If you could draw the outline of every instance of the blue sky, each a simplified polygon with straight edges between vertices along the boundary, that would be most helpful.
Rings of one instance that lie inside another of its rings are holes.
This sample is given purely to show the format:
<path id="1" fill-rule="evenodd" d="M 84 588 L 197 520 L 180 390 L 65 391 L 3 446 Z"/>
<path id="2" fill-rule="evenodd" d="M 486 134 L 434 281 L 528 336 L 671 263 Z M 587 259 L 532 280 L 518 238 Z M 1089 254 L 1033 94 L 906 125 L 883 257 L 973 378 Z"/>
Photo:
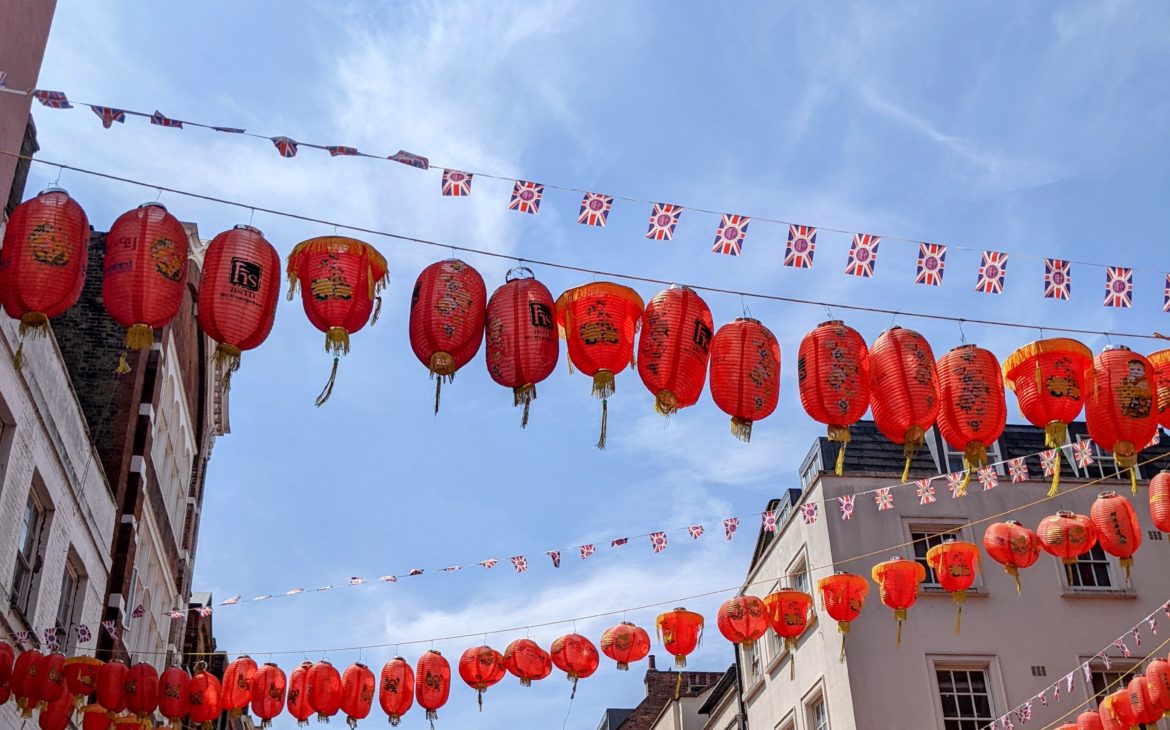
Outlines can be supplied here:
<path id="1" fill-rule="evenodd" d="M 136 118 L 107 131 L 90 112 L 35 109 L 44 158 L 281 209 L 526 257 L 729 288 L 959 315 L 1131 331 L 1170 330 L 1170 315 L 1161 314 L 1170 111 L 1165 91 L 1170 10 L 1120 2 L 956 5 L 836 3 L 734 10 L 713 4 L 542 2 L 285 3 L 101 4 L 60 0 L 39 84 L 79 99 L 388 154 L 402 147 L 453 167 L 817 225 L 1013 252 L 1003 295 L 974 293 L 977 253 L 951 251 L 942 288 L 913 285 L 915 246 L 884 242 L 872 281 L 843 276 L 848 237 L 823 232 L 811 272 L 781 267 L 785 228 L 755 222 L 739 259 L 709 253 L 718 217 L 687 211 L 672 242 L 646 241 L 647 206 L 618 202 L 604 230 L 575 224 L 579 195 L 550 190 L 537 217 L 505 210 L 510 184 L 478 178 L 470 199 L 441 198 L 437 175 L 375 160 L 336 158 L 311 149 L 284 160 L 263 140 L 153 127 Z M 785 364 L 779 411 L 743 446 L 705 394 L 698 405 L 664 421 L 634 373 L 620 374 L 610 407 L 609 450 L 594 450 L 599 409 L 585 377 L 561 367 L 540 388 L 528 429 L 477 358 L 444 391 L 441 414 L 431 415 L 432 383 L 407 346 L 407 303 L 417 272 L 446 252 L 370 238 L 389 258 L 391 279 L 381 322 L 355 336 L 330 403 L 312 407 L 330 362 L 298 302 L 281 303 L 271 340 L 246 356 L 231 391 L 231 435 L 218 442 L 207 482 L 195 588 L 248 596 L 462 562 L 464 571 L 219 610 L 214 625 L 226 650 L 295 651 L 465 634 L 617 609 L 737 585 L 747 569 L 754 529 L 728 544 L 715 532 L 722 516 L 752 513 L 797 481 L 796 470 L 820 428 L 800 412 L 792 366 L 800 337 L 827 316 L 821 308 L 748 301 L 749 310 L 778 334 Z M 557 676 L 526 690 L 510 678 L 488 693 L 482 715 L 460 682 L 441 717 L 443 727 L 549 727 L 568 711 L 568 686 Z M 1075 266 L 1071 303 L 1042 300 L 1042 262 L 1023 253 L 1138 267 L 1133 310 L 1103 309 L 1104 270 Z M 560 571 L 550 568 L 544 550 L 694 523 L 705 523 L 712 534 L 653 556 L 644 541 L 582 561 L 566 551 Z M 643 695 L 639 671 L 619 674 L 606 664 L 579 692 L 566 727 L 594 728 L 605 706 L 633 706 Z M 155 193 L 66 172 L 61 180 L 101 228 Z M 161 200 L 207 237 L 248 217 L 239 210 L 165 194 Z M 332 229 L 258 214 L 254 220 L 280 251 Z M 1004 355 L 1040 333 L 967 325 L 966 338 Z M 692 661 L 693 668 L 723 670 L 733 655 L 711 623 L 712 636 Z M 940 355 L 961 341 L 957 325 L 901 319 L 927 335 Z M 529 573 L 478 569 L 475 560 L 529 555 Z M 737 297 L 707 296 L 717 325 L 742 313 Z M 535 273 L 556 293 L 589 279 L 539 267 Z M 888 315 L 846 316 L 870 341 L 891 322 Z M 494 290 L 508 263 L 467 256 Z M 393 650 L 330 654 L 339 666 L 360 659 L 379 667 Z M 576 622 L 593 639 L 617 618 Z M 567 624 L 530 632 L 544 644 L 574 627 Z M 434 644 L 454 662 L 471 640 Z M 713 617 L 721 596 L 687 605 Z M 31 191 L 57 173 L 34 166 Z M 488 637 L 500 650 L 520 633 Z M 656 610 L 628 616 L 651 627 Z M 403 726 L 424 727 L 416 707 Z M 278 657 L 289 669 L 303 656 Z M 401 648 L 412 661 L 423 647 Z"/>

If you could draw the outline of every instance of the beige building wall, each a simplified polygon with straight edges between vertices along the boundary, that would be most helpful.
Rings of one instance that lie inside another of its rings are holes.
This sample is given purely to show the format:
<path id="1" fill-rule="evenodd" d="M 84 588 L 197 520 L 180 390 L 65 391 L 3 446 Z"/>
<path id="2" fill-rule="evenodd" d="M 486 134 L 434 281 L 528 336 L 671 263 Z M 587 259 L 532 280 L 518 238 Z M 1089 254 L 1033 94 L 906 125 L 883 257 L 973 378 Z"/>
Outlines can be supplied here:
<path id="1" fill-rule="evenodd" d="M 703 730 L 707 718 L 697 712 L 711 695 L 711 687 L 699 695 L 692 697 L 683 697 L 669 701 L 651 726 L 651 730 Z"/>
<path id="2" fill-rule="evenodd" d="M 11 89 L 27 90 L 37 87 L 39 73 L 57 0 L 4 0 L 0 5 L 0 70 L 7 74 L 6 86 Z M 32 97 L 0 92 L 0 152 L 19 153 L 29 116 Z M 16 158 L 0 154 L 0 218 L 4 217 L 3 208 L 8 199 L 16 167 Z"/>

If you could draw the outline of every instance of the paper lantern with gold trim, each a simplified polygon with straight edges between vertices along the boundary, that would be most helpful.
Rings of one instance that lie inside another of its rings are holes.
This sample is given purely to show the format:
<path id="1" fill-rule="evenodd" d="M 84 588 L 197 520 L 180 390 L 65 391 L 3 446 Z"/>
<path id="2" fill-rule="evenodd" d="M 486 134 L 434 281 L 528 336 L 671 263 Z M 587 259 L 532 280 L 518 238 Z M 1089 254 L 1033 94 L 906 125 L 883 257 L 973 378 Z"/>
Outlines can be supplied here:
<path id="1" fill-rule="evenodd" d="M 83 730 L 109 730 L 112 723 L 110 714 L 98 704 L 87 704 L 79 710 L 82 717 L 81 725 Z"/>
<path id="2" fill-rule="evenodd" d="M 158 707 L 160 714 L 170 722 L 171 726 L 176 730 L 181 726 L 182 718 L 187 715 L 189 708 L 189 693 L 191 678 L 187 671 L 177 666 L 172 666 L 163 671 L 159 679 L 159 700 Z"/>
<path id="3" fill-rule="evenodd" d="M 40 666 L 44 657 L 40 652 L 34 649 L 29 649 L 20 653 L 15 659 L 14 666 L 9 684 L 22 718 L 31 718 L 38 701 L 37 688 Z"/>
<path id="4" fill-rule="evenodd" d="M 124 681 L 124 695 L 127 711 L 137 716 L 141 721 L 154 714 L 158 706 L 159 692 L 159 679 L 157 670 L 151 664 L 144 662 L 136 662 L 127 672 Z"/>
<path id="5" fill-rule="evenodd" d="M 1156 407 L 1155 375 L 1152 367 L 1145 357 L 1122 345 L 1109 346 L 1094 359 L 1091 384 L 1085 410 L 1087 427 L 1091 438 L 1104 451 L 1111 452 L 1118 466 L 1129 469 L 1133 494 L 1137 493 L 1136 465 L 1138 452 L 1151 442 L 1157 430 L 1158 415 Z"/>
<path id="6" fill-rule="evenodd" d="M 1096 711 L 1086 711 L 1079 715 L 1075 726 L 1075 730 L 1105 730 L 1102 724 L 1100 716 Z"/>
<path id="7" fill-rule="evenodd" d="M 297 721 L 298 726 L 306 726 L 314 711 L 309 699 L 308 687 L 309 673 L 313 666 L 311 662 L 305 660 L 289 675 L 287 694 L 287 707 L 289 712 Z"/>
<path id="8" fill-rule="evenodd" d="M 1127 692 L 1130 706 L 1137 724 L 1143 727 L 1150 726 L 1158 722 L 1163 716 L 1163 712 L 1153 699 L 1150 684 L 1144 674 L 1139 673 L 1131 679 L 1127 687 Z"/>
<path id="9" fill-rule="evenodd" d="M 571 700 L 575 696 L 578 680 L 592 676 L 599 666 L 599 656 L 597 648 L 588 638 L 576 633 L 571 633 L 555 639 L 550 648 L 550 657 L 554 666 L 566 673 L 567 678 L 572 682 Z"/>
<path id="10" fill-rule="evenodd" d="M 995 442 L 1003 433 L 1006 422 L 1006 403 L 1002 376 L 999 362 L 991 351 L 972 345 L 962 345 L 946 353 L 937 363 L 941 401 L 938 422 L 939 431 L 951 448 L 963 452 L 964 467 L 967 471 L 965 479 L 969 480 L 972 472 L 987 465 L 987 447 Z"/>
<path id="11" fill-rule="evenodd" d="M 99 670 L 97 678 L 96 702 L 112 714 L 120 713 L 126 709 L 126 702 L 124 694 L 126 673 L 130 670 L 122 660 L 115 659 L 105 663 Z"/>
<path id="12" fill-rule="evenodd" d="M 520 679 L 521 686 L 529 687 L 533 681 L 537 681 L 550 676 L 552 667 L 551 656 L 535 642 L 530 639 L 523 638 L 512 641 L 506 648 L 504 655 L 504 666 L 508 672 Z"/>
<path id="13" fill-rule="evenodd" d="M 1152 701 L 1163 713 L 1170 712 L 1170 662 L 1157 658 L 1148 665 L 1145 675 L 1147 680 Z"/>
<path id="14" fill-rule="evenodd" d="M 840 661 L 844 661 L 845 653 L 845 639 L 849 632 L 851 623 L 859 617 L 869 590 L 869 584 L 864 577 L 839 570 L 832 575 L 819 580 L 817 585 L 822 597 L 822 605 L 831 618 L 837 621 L 839 632 L 842 636 Z"/>
<path id="15" fill-rule="evenodd" d="M 1106 696 L 1099 704 L 1098 711 L 1103 727 L 1107 730 L 1130 730 L 1137 724 L 1136 715 L 1130 704 L 1128 688 L 1123 688 Z"/>
<path id="16" fill-rule="evenodd" d="M 1070 511 L 1059 511 L 1054 515 L 1045 517 L 1040 523 L 1036 531 L 1044 550 L 1060 559 L 1065 564 L 1070 584 L 1073 579 L 1073 568 L 1079 556 L 1088 553 L 1097 543 L 1096 529 L 1089 516 L 1076 514 Z"/>
<path id="17" fill-rule="evenodd" d="M 380 706 L 387 715 L 391 725 L 396 726 L 413 705 L 415 680 L 414 671 L 406 660 L 399 656 L 384 665 L 380 673 L 378 694 Z"/>
<path id="18" fill-rule="evenodd" d="M 485 645 L 467 649 L 461 656 L 458 666 L 459 673 L 464 682 L 477 691 L 477 701 L 481 712 L 483 704 L 483 694 L 487 689 L 496 684 L 504 677 L 506 670 L 503 656 L 497 650 Z"/>
<path id="19" fill-rule="evenodd" d="M 1041 542 L 1036 532 L 1013 520 L 988 525 L 983 537 L 984 549 L 993 560 L 1004 566 L 1005 571 L 1014 578 L 1018 593 L 1021 592 L 1019 569 L 1030 567 L 1037 561 L 1041 552 Z"/>
<path id="20" fill-rule="evenodd" d="M 222 689 L 218 678 L 206 671 L 206 663 L 199 662 L 194 666 L 195 672 L 188 686 L 188 716 L 191 722 L 197 725 L 202 725 L 203 730 L 210 730 L 211 724 L 220 716 L 222 708 Z"/>
<path id="21" fill-rule="evenodd" d="M 436 381 L 435 414 L 438 410 L 442 383 L 453 381 L 456 372 L 470 361 L 478 351 L 484 338 L 486 290 L 482 277 L 473 267 L 458 259 L 449 259 L 431 264 L 420 273 L 413 290 L 410 309 L 409 326 L 410 343 L 415 354 Z"/>
<path id="22" fill-rule="evenodd" d="M 1133 561 L 1133 556 L 1140 547 L 1142 541 L 1141 528 L 1134 506 L 1129 500 L 1113 491 L 1106 491 L 1099 494 L 1091 507 L 1090 516 L 1098 537 L 1098 541 L 1104 551 L 1119 558 L 1128 582 Z"/>
<path id="23" fill-rule="evenodd" d="M 616 668 L 621 671 L 628 671 L 629 664 L 639 662 L 648 655 L 651 647 L 649 635 L 644 629 L 629 622 L 623 622 L 606 629 L 601 636 L 600 644 L 602 653 L 616 662 Z"/>
<path id="24" fill-rule="evenodd" d="M 536 384 L 546 379 L 555 369 L 560 354 L 553 300 L 548 288 L 535 279 L 531 270 L 521 267 L 508 272 L 505 284 L 495 291 L 488 302 L 485 323 L 485 360 L 489 374 L 495 382 L 513 390 L 515 406 L 524 405 L 521 427 L 527 426 L 530 404 L 536 397 Z"/>
<path id="25" fill-rule="evenodd" d="M 785 647 L 789 652 L 790 678 L 795 679 L 795 652 L 799 637 L 806 631 L 810 613 L 813 609 L 814 601 L 810 594 L 798 590 L 784 589 L 765 596 L 763 600 L 766 610 L 770 627 L 784 642 Z"/>
<path id="26" fill-rule="evenodd" d="M 935 573 L 942 588 L 952 594 L 953 600 L 958 607 L 955 624 L 955 635 L 960 634 L 962 609 L 967 596 L 967 591 L 973 584 L 979 570 L 980 562 L 980 554 L 976 544 L 950 539 L 929 549 L 926 556 L 927 563 Z"/>
<path id="27" fill-rule="evenodd" d="M 273 719 L 279 715 L 284 709 L 287 686 L 287 676 L 275 663 L 265 663 L 256 670 L 251 683 L 251 708 L 253 713 L 261 719 L 261 728 L 271 727 Z"/>
<path id="28" fill-rule="evenodd" d="M 727 640 L 748 650 L 752 648 L 757 640 L 764 636 L 770 625 L 767 607 L 761 598 L 751 595 L 741 595 L 727 600 L 721 605 L 717 615 L 717 626 L 720 632 Z"/>
<path id="29" fill-rule="evenodd" d="M 686 286 L 672 286 L 652 297 L 642 315 L 642 329 L 638 344 L 637 367 L 642 381 L 655 398 L 655 410 L 666 417 L 696 403 L 705 383 L 713 331 L 713 322 L 707 303 L 695 292 Z"/>
<path id="30" fill-rule="evenodd" d="M 914 605 L 918 595 L 919 585 L 926 577 L 925 568 L 917 562 L 899 557 L 895 557 L 890 560 L 874 566 L 871 572 L 871 577 L 879 586 L 881 599 L 883 603 L 893 610 L 898 625 L 896 646 L 900 646 L 900 641 L 902 634 L 902 626 L 907 617 L 908 609 Z"/>
<path id="31" fill-rule="evenodd" d="M 228 713 L 230 717 L 237 718 L 246 712 L 252 697 L 252 681 L 258 668 L 256 662 L 247 655 L 242 655 L 228 664 L 223 676 L 221 702 L 223 710 Z"/>
<path id="32" fill-rule="evenodd" d="M 417 663 L 415 693 L 419 705 L 426 710 L 426 719 L 432 721 L 437 719 L 437 712 L 447 701 L 449 696 L 451 672 L 449 663 L 440 653 L 433 650 L 429 650 L 422 655 Z"/>
<path id="33" fill-rule="evenodd" d="M 16 657 L 16 653 L 11 644 L 4 641 L 0 641 L 0 686 L 7 685 L 12 676 L 14 662 Z"/>
<path id="34" fill-rule="evenodd" d="M 63 670 L 66 688 L 69 693 L 75 698 L 76 703 L 79 707 L 85 698 L 93 695 L 96 690 L 97 675 L 104 662 L 93 657 L 82 655 L 78 655 L 65 660 Z"/>
<path id="35" fill-rule="evenodd" d="M 845 448 L 850 441 L 850 427 L 864 416 L 870 405 L 870 367 L 869 352 L 861 335 L 840 321 L 823 322 L 802 339 L 798 352 L 797 373 L 801 403 L 808 415 L 815 420 L 827 426 L 829 442 L 840 442 L 835 470 L 838 475 L 842 473 Z"/>
<path id="36" fill-rule="evenodd" d="M 739 318 L 719 328 L 711 342 L 710 373 L 710 389 L 712 397 L 718 407 L 732 417 L 731 432 L 738 439 L 750 442 L 752 423 L 770 416 L 775 410 L 779 398 L 781 361 L 779 344 L 771 331 L 757 320 L 748 318 Z"/>
<path id="37" fill-rule="evenodd" d="M 341 704 L 341 676 L 338 670 L 328 661 L 322 660 L 317 662 L 309 669 L 306 686 L 309 704 L 317 714 L 318 722 L 326 722 L 339 711 Z"/>
<path id="38" fill-rule="evenodd" d="M 935 423 L 940 407 L 937 369 L 933 353 L 928 342 L 917 332 L 895 326 L 881 334 L 870 350 L 870 396 L 875 424 L 885 437 L 894 443 L 903 445 L 906 459 L 902 480 L 907 481 L 913 455 L 925 442 L 925 433 Z"/>
<path id="39" fill-rule="evenodd" d="M 659 615 L 656 621 L 658 637 L 666 651 L 675 657 L 675 666 L 680 669 L 686 668 L 686 657 L 695 650 L 701 641 L 704 628 L 704 619 L 702 615 L 680 607 Z"/>
<path id="40" fill-rule="evenodd" d="M 356 728 L 359 721 L 367 717 L 371 710 L 375 694 L 376 681 L 372 671 L 365 664 L 359 663 L 349 665 L 342 676 L 340 710 L 345 713 L 347 725 L 351 728 Z"/>
<path id="41" fill-rule="evenodd" d="M 1157 400 L 1158 422 L 1161 427 L 1170 429 L 1170 348 L 1152 353 L 1146 357 L 1154 371 L 1155 385 Z"/>

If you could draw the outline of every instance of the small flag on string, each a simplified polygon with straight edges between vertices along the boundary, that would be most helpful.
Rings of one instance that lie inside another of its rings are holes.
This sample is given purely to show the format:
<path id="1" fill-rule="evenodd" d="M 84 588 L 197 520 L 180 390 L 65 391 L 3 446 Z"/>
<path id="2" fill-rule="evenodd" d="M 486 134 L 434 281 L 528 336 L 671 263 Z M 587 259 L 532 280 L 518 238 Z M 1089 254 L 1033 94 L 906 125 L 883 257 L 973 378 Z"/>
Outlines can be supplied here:
<path id="1" fill-rule="evenodd" d="M 296 587 L 291 589 L 284 594 L 287 596 L 291 596 L 299 594 L 304 592 L 303 588 Z"/>
<path id="2" fill-rule="evenodd" d="M 629 542 L 629 538 L 619 538 L 611 541 L 611 548 L 615 548 L 619 547 L 624 546 Z"/>
<path id="3" fill-rule="evenodd" d="M 1154 636 L 1158 636 L 1156 614 L 1151 614 L 1147 619 L 1147 623 L 1151 632 Z"/>
<path id="4" fill-rule="evenodd" d="M 424 574 L 426 570 L 422 569 L 415 568 L 409 570 L 407 576 L 410 577 L 420 576 Z"/>
<path id="5" fill-rule="evenodd" d="M 1111 670 L 1112 668 L 1112 663 L 1111 659 L 1106 652 L 1102 652 L 1097 655 L 1097 657 L 1102 663 L 1106 671 Z"/>
<path id="6" fill-rule="evenodd" d="M 278 136 L 270 139 L 281 156 L 285 158 L 291 158 L 296 156 L 298 149 L 298 143 L 290 138 L 285 136 Z"/>
<path id="7" fill-rule="evenodd" d="M 852 245 L 849 252 L 845 274 L 857 277 L 868 278 L 873 276 L 880 241 L 880 237 L 868 234 L 859 234 L 854 234 Z"/>
<path id="8" fill-rule="evenodd" d="M 140 604 L 135 607 L 131 613 L 131 617 L 136 619 L 144 617 L 146 613 L 146 608 Z"/>
<path id="9" fill-rule="evenodd" d="M 1131 634 L 1135 642 L 1136 647 L 1140 648 L 1142 646 L 1142 642 L 1140 632 L 1137 626 L 1131 629 Z"/>
<path id="10" fill-rule="evenodd" d="M 544 185 L 531 182 L 517 180 L 514 185 L 514 189 L 508 207 L 509 209 L 528 214 L 534 214 L 538 212 L 543 192 Z"/>
<path id="11" fill-rule="evenodd" d="M 363 577 L 353 576 L 349 581 L 348 585 L 353 586 L 361 585 L 365 583 L 365 579 Z"/>
<path id="12" fill-rule="evenodd" d="M 653 553 L 659 553 L 665 550 L 668 542 L 665 532 L 654 532 L 649 536 L 652 547 Z"/>
<path id="13" fill-rule="evenodd" d="M 591 556 L 595 553 L 595 545 L 591 544 L 579 546 L 580 556 L 582 560 L 586 559 Z"/>
<path id="14" fill-rule="evenodd" d="M 151 124 L 159 126 L 183 129 L 183 122 L 178 120 L 172 119 L 163 115 L 160 111 L 156 110 L 150 118 Z"/>
<path id="15" fill-rule="evenodd" d="M 0 70 L 0 88 L 7 88 L 7 72 Z"/>
<path id="16" fill-rule="evenodd" d="M 242 128 L 212 126 L 211 128 L 215 131 L 226 133 L 238 134 L 242 134 L 246 132 L 246 130 Z"/>
<path id="17" fill-rule="evenodd" d="M 746 237 L 751 217 L 723 213 L 711 252 L 737 256 L 741 253 L 743 241 Z"/>
<path id="18" fill-rule="evenodd" d="M 655 203 L 650 216 L 649 225 L 646 237 L 653 240 L 671 240 L 675 229 L 679 221 L 683 208 L 675 204 Z"/>
<path id="19" fill-rule="evenodd" d="M 1091 678 L 1092 674 L 1090 665 L 1087 662 L 1081 666 L 1081 667 L 1086 685 L 1091 684 Z"/>
<path id="20" fill-rule="evenodd" d="M 1042 706 L 1048 706 L 1048 701 L 1047 692 L 1046 690 L 1037 695 L 1036 699 L 1040 702 Z"/>
<path id="21" fill-rule="evenodd" d="M 966 496 L 966 473 L 953 473 L 946 475 L 948 489 L 951 493 L 953 499 L 955 499 Z"/>
<path id="22" fill-rule="evenodd" d="M 1078 467 L 1083 468 L 1090 466 L 1095 462 L 1092 452 L 1092 442 L 1087 440 L 1081 440 L 1072 444 L 1074 460 Z"/>
<path id="23" fill-rule="evenodd" d="M 994 251 L 983 251 L 975 290 L 982 293 L 997 294 L 1002 293 L 1008 260 L 1008 254 Z"/>
<path id="24" fill-rule="evenodd" d="M 1061 683 L 1058 681 L 1053 687 L 1053 698 L 1054 702 L 1059 702 L 1061 698 Z"/>
<path id="25" fill-rule="evenodd" d="M 516 572 L 521 573 L 526 572 L 527 568 L 527 561 L 525 556 L 514 556 L 510 559 Z"/>
<path id="26" fill-rule="evenodd" d="M 1124 658 L 1130 658 L 1132 655 L 1131 651 L 1127 645 L 1119 638 L 1113 642 L 1112 646 L 1120 650 Z"/>
<path id="27" fill-rule="evenodd" d="M 377 579 L 381 582 L 392 583 L 396 583 L 398 580 L 397 576 L 393 575 L 385 575 L 381 576 Z"/>
<path id="28" fill-rule="evenodd" d="M 921 243 L 917 263 L 917 269 L 915 283 L 933 286 L 941 286 L 945 266 L 946 246 L 937 244 Z"/>
<path id="29" fill-rule="evenodd" d="M 923 479 L 915 482 L 916 486 L 916 490 L 920 505 L 924 505 L 936 502 L 935 489 L 932 484 L 930 479 Z"/>
<path id="30" fill-rule="evenodd" d="M 77 634 L 77 642 L 81 644 L 89 643 L 92 639 L 92 633 L 90 629 L 87 625 L 81 624 L 74 627 Z M 180 618 L 183 616 L 180 613 Z"/>
<path id="31" fill-rule="evenodd" d="M 220 605 L 225 606 L 235 605 L 240 602 L 241 596 L 237 594 L 223 601 Z"/>
<path id="32" fill-rule="evenodd" d="M 849 520 L 853 519 L 855 495 L 846 495 L 838 498 L 839 506 L 842 520 Z"/>
<path id="33" fill-rule="evenodd" d="M 14 640 L 19 643 L 26 643 L 30 641 L 31 637 L 31 633 L 28 631 L 19 631 L 14 634 Z M 114 623 L 110 621 L 111 625 Z"/>
<path id="34" fill-rule="evenodd" d="M 117 641 L 119 634 L 119 630 L 114 620 L 103 620 L 101 623 L 102 627 L 110 638 L 115 641 Z"/>
<path id="35" fill-rule="evenodd" d="M 58 109 L 68 109 L 72 107 L 64 92 L 43 90 L 38 89 L 33 91 L 33 96 L 43 105 L 49 108 Z"/>
<path id="36" fill-rule="evenodd" d="M 691 535 L 692 539 L 697 539 L 704 534 L 704 529 L 702 525 L 691 525 L 688 529 L 689 534 Z"/>
<path id="37" fill-rule="evenodd" d="M 776 515 L 774 511 L 766 511 L 761 514 L 762 522 L 762 527 L 764 532 L 776 533 Z"/>
<path id="38" fill-rule="evenodd" d="M 580 224 L 598 227 L 605 227 L 614 198 L 605 194 L 585 192 L 580 207 L 578 222 Z"/>
<path id="39" fill-rule="evenodd" d="M 816 235 L 816 228 L 791 224 L 789 230 L 784 265 L 796 268 L 811 268 L 815 251 Z"/>
<path id="40" fill-rule="evenodd" d="M 359 151 L 353 147 L 332 145 L 334 146 L 326 146 L 326 149 L 332 157 L 341 156 L 355 156 L 359 155 Z"/>
<path id="41" fill-rule="evenodd" d="M 419 169 L 424 170 L 429 170 L 429 160 L 425 157 L 408 152 L 404 150 L 400 150 L 387 158 L 391 160 Z"/>
<path id="42" fill-rule="evenodd" d="M 1066 692 L 1071 692 L 1075 685 L 1075 671 L 1068 674 L 1065 679 L 1065 684 Z"/>
<path id="43" fill-rule="evenodd" d="M 498 560 L 493 558 L 478 562 L 478 564 L 490 570 L 492 568 L 498 563 Z"/>
<path id="44" fill-rule="evenodd" d="M 442 175 L 442 195 L 453 197 L 465 197 L 471 195 L 471 186 L 473 174 L 451 169 L 444 169 Z"/>
<path id="45" fill-rule="evenodd" d="M 1044 291 L 1044 298 L 1064 300 L 1069 300 L 1071 292 L 1071 282 L 1070 265 L 1068 261 L 1056 259 L 1046 258 L 1045 262 Z"/>
<path id="46" fill-rule="evenodd" d="M 1047 478 L 1052 477 L 1055 471 L 1058 457 L 1058 450 L 1054 448 L 1044 451 L 1040 453 L 1040 460 L 1044 476 Z"/>
<path id="47" fill-rule="evenodd" d="M 1029 481 L 1029 471 L 1024 457 L 1019 457 L 1008 460 L 1008 468 L 1012 483 L 1019 483 Z"/>
<path id="48" fill-rule="evenodd" d="M 818 516 L 818 504 L 814 502 L 801 505 L 801 514 L 804 524 L 809 525 L 815 524 Z"/>
<path id="49" fill-rule="evenodd" d="M 1030 722 L 1032 715 L 1032 701 L 1028 700 L 1024 705 L 1019 714 L 1020 721 L 1023 723 Z"/>
<path id="50" fill-rule="evenodd" d="M 181 611 L 169 611 L 166 615 L 173 620 L 179 620 L 184 618 L 185 614 Z"/>
<path id="51" fill-rule="evenodd" d="M 983 487 L 984 491 L 995 489 L 998 485 L 998 476 L 994 468 L 990 466 L 980 468 L 977 472 L 977 476 Z"/>
<path id="52" fill-rule="evenodd" d="M 44 642 L 49 653 L 57 652 L 59 648 L 59 643 L 57 637 L 57 632 L 56 628 L 47 628 L 43 630 Z"/>
<path id="53" fill-rule="evenodd" d="M 124 123 L 126 116 L 125 111 L 109 107 L 94 105 L 89 105 L 91 110 L 101 119 L 104 128 L 109 129 L 113 123 Z"/>
<path id="54" fill-rule="evenodd" d="M 1164 289 L 1163 312 L 1170 312 L 1170 274 L 1167 274 Z"/>
<path id="55" fill-rule="evenodd" d="M 893 508 L 893 495 L 890 488 L 881 488 L 876 490 L 874 499 L 877 506 L 878 511 L 886 511 Z"/>
<path id="56" fill-rule="evenodd" d="M 559 568 L 561 563 L 561 554 L 559 550 L 552 550 L 545 552 L 550 558 L 554 568 Z"/>
<path id="57" fill-rule="evenodd" d="M 259 601 L 263 601 L 272 598 L 272 594 L 262 594 L 252 598 L 251 601 L 255 602 Z"/>
<path id="58" fill-rule="evenodd" d="M 212 606 L 204 606 L 198 609 L 198 614 L 202 617 L 210 617 L 213 613 L 214 610 Z"/>
<path id="59" fill-rule="evenodd" d="M 1128 308 L 1132 306 L 1133 278 L 1132 268 L 1116 267 L 1106 267 L 1106 290 L 1104 306 L 1115 308 Z"/>
<path id="60" fill-rule="evenodd" d="M 332 590 L 335 587 L 332 585 L 322 585 L 316 589 L 315 588 L 316 592 L 324 592 Z"/>
<path id="61" fill-rule="evenodd" d="M 735 517 L 727 518 L 723 520 L 725 531 L 725 539 L 729 541 L 734 537 L 739 525 L 739 519 Z"/>

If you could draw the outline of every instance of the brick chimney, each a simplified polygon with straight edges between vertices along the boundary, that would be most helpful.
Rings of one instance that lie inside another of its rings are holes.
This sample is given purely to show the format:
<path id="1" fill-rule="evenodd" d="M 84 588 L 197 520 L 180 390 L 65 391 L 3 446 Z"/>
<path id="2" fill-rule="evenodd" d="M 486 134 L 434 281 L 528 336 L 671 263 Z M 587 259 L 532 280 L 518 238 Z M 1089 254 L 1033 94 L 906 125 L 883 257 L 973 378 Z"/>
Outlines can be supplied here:
<path id="1" fill-rule="evenodd" d="M 649 670 L 656 670 L 656 660 L 655 655 L 651 654 L 648 657 L 648 666 Z"/>

